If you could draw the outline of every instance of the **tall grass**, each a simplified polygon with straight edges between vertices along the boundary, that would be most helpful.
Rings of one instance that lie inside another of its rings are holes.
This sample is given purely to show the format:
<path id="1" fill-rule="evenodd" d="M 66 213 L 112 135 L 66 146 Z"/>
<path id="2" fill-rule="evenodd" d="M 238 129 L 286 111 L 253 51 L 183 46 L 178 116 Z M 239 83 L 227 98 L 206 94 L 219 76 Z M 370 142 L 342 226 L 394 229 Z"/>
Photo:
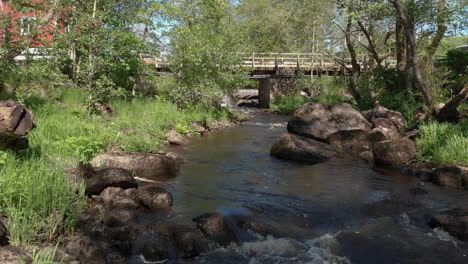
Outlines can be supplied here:
<path id="1" fill-rule="evenodd" d="M 209 123 L 219 119 L 228 119 L 232 114 L 226 110 L 218 110 L 197 106 L 182 111 L 169 102 L 149 100 L 123 101 L 115 101 L 111 103 L 115 111 L 112 117 L 89 115 L 85 105 L 80 104 L 85 97 L 77 90 L 65 93 L 59 102 L 34 98 L 25 100 L 25 104 L 32 109 L 37 121 L 38 127 L 32 131 L 28 137 L 30 141 L 30 149 L 17 153 L 0 151 L 0 215 L 6 215 L 9 220 L 10 241 L 16 245 L 31 245 L 38 243 L 55 241 L 63 235 L 71 231 L 75 227 L 77 213 L 85 203 L 84 189 L 82 185 L 69 184 L 66 179 L 65 169 L 76 166 L 81 162 L 87 162 L 98 153 L 109 150 L 157 152 L 164 148 L 165 133 L 169 130 L 175 128 L 184 133 L 188 133 L 194 130 L 190 124 L 194 121 Z"/>
<path id="2" fill-rule="evenodd" d="M 468 121 L 466 120 L 458 124 L 431 122 L 421 126 L 420 127 L 419 135 L 416 141 L 417 144 L 421 150 L 420 159 L 423 160 L 432 161 L 438 164 L 452 164 L 461 163 L 468 164 Z"/>

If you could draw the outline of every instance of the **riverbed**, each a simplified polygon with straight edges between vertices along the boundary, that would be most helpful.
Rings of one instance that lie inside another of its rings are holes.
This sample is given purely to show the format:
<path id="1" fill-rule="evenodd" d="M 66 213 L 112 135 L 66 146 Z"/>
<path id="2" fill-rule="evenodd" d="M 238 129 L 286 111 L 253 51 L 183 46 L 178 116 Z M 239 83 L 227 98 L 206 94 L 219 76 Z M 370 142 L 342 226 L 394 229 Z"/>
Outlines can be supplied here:
<path id="1" fill-rule="evenodd" d="M 441 188 L 428 183 L 424 185 L 415 178 L 402 175 L 395 170 L 374 167 L 370 164 L 359 161 L 336 159 L 314 165 L 306 165 L 277 159 L 269 155 L 270 147 L 286 129 L 288 117 L 258 111 L 253 119 L 241 125 L 194 139 L 190 145 L 171 149 L 185 160 L 178 177 L 161 185 L 174 195 L 173 220 L 180 223 L 191 223 L 192 218 L 208 212 L 220 212 L 230 219 L 238 237 L 243 243 L 214 251 L 183 263 L 395 263 L 468 263 L 468 244 L 461 242 L 439 229 L 431 229 L 428 224 L 430 214 L 439 211 L 468 205 L 467 192 Z M 253 219 L 270 227 L 270 233 L 259 234 L 239 227 L 239 219 Z"/>

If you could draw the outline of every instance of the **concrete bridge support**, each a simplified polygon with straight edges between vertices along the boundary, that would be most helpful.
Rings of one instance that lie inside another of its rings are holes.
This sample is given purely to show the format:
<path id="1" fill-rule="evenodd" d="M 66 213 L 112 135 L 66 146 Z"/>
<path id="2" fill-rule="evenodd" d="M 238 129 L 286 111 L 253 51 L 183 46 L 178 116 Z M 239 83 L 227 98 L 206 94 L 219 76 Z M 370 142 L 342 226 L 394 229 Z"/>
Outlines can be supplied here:
<path id="1" fill-rule="evenodd" d="M 263 79 L 259 79 L 259 100 L 258 98 L 259 103 L 259 107 L 267 109 L 270 108 L 270 94 L 272 90 L 273 86 L 273 79 L 271 78 L 261 78 Z"/>

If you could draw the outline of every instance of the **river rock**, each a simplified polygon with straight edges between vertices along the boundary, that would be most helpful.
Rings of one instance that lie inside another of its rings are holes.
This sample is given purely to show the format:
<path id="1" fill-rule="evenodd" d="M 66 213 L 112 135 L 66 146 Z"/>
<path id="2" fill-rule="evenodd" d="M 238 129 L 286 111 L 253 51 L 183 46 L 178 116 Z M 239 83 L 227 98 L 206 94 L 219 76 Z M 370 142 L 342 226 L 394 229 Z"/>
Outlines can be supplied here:
<path id="1" fill-rule="evenodd" d="M 275 142 L 270 151 L 271 155 L 283 159 L 290 160 L 308 163 L 312 164 L 322 162 L 327 160 L 333 157 L 336 153 L 331 149 L 329 145 L 303 136 L 296 135 L 289 133 L 285 133 Z"/>
<path id="2" fill-rule="evenodd" d="M 119 168 L 124 169 L 141 178 L 153 179 L 162 177 L 167 178 L 175 177 L 179 170 L 179 163 L 177 159 L 163 154 L 155 154 L 131 152 L 110 152 L 97 155 L 91 162 L 92 165 L 96 167 L 107 168 Z"/>
<path id="3" fill-rule="evenodd" d="M 136 211 L 137 210 L 120 208 L 115 208 L 109 210 L 104 213 L 104 219 L 103 217 L 104 222 L 107 226 L 114 227 L 122 226 L 130 224 L 138 218 L 138 215 Z"/>
<path id="4" fill-rule="evenodd" d="M 123 169 L 117 168 L 105 168 L 101 169 L 95 169 L 93 174 L 91 176 L 85 177 L 86 192 L 90 195 L 98 195 L 105 189 L 109 187 L 117 187 L 125 189 L 132 188 L 136 188 L 138 184 L 136 180 L 131 176 L 129 172 Z"/>
<path id="5" fill-rule="evenodd" d="M 27 264 L 32 263 L 32 258 L 23 250 L 17 247 L 10 246 L 0 247 L 0 263 L 5 264 L 18 264 L 22 263 Z"/>
<path id="6" fill-rule="evenodd" d="M 138 189 L 138 198 L 141 204 L 150 209 L 163 209 L 170 208 L 173 203 L 173 198 L 171 193 L 160 187 L 150 186 L 152 187 L 147 187 Z"/>
<path id="7" fill-rule="evenodd" d="M 368 138 L 368 131 L 359 129 L 357 130 L 344 130 L 336 132 L 332 134 L 328 137 L 328 141 L 335 152 L 340 153 L 340 154 L 349 156 L 354 157 L 359 157 L 360 154 L 364 152 L 372 151 L 372 145 Z"/>
<path id="8" fill-rule="evenodd" d="M 142 254 L 146 261 L 160 261 L 166 259 L 170 259 L 191 258 L 207 252 L 211 250 L 210 243 L 199 231 L 189 226 L 164 222 L 154 224 L 148 227 L 146 231 L 145 230 L 146 235 L 141 237 L 136 243 L 135 252 Z"/>
<path id="9" fill-rule="evenodd" d="M 219 213 L 208 213 L 197 217 L 193 219 L 197 226 L 208 238 L 213 240 L 222 246 L 227 246 L 231 243 L 237 243 L 239 242 L 233 230 L 231 225 L 226 217 Z"/>
<path id="10" fill-rule="evenodd" d="M 65 251 L 76 259 L 80 261 L 79 263 L 96 264 L 102 263 L 106 263 L 105 257 L 107 254 L 106 246 L 101 244 L 87 236 L 75 236 L 67 239 L 65 243 Z"/>
<path id="11" fill-rule="evenodd" d="M 175 145 L 187 145 L 188 143 L 188 141 L 180 134 L 177 131 L 173 130 L 166 135 L 166 139 L 170 144 Z"/>
<path id="12" fill-rule="evenodd" d="M 98 199 L 102 202 L 109 208 L 135 209 L 140 206 L 138 199 L 138 194 L 137 189 L 132 188 L 125 190 L 121 188 L 115 187 L 110 187 L 105 189 L 104 189 L 98 197 Z"/>
<path id="13" fill-rule="evenodd" d="M 382 118 L 390 121 L 395 125 L 397 129 L 401 129 L 405 127 L 407 124 L 407 122 L 402 113 L 396 111 L 390 110 L 379 104 L 379 102 L 376 102 L 374 108 L 371 113 L 372 113 L 371 121 Z"/>
<path id="14" fill-rule="evenodd" d="M 375 162 L 379 164 L 386 165 L 400 166 L 408 163 L 416 157 L 416 144 L 412 141 L 406 138 L 395 139 L 382 141 L 375 144 L 373 148 Z"/>
<path id="15" fill-rule="evenodd" d="M 462 166 L 452 165 L 454 166 L 446 166 L 440 167 L 434 170 L 433 182 L 439 185 L 449 187 L 456 187 L 460 188 L 463 187 L 467 189 L 468 179 L 468 167 Z"/>
<path id="16" fill-rule="evenodd" d="M 433 171 L 434 165 L 430 163 L 422 162 L 418 162 L 420 163 L 412 163 L 406 166 L 402 167 L 401 171 L 402 173 L 407 175 L 416 177 L 420 180 L 426 182 L 430 182 L 432 181 L 434 177 L 434 173 Z"/>
<path id="17" fill-rule="evenodd" d="M 5 246 L 9 244 L 9 237 L 8 239 L 9 234 L 6 225 L 4 223 L 3 219 L 0 216 L 0 247 L 3 246 Z"/>
<path id="18" fill-rule="evenodd" d="M 367 131 L 371 130 L 371 125 L 357 109 L 351 105 L 346 103 L 314 103 L 308 103 L 303 106 L 294 113 L 292 118 L 287 127 L 289 132 L 321 141 L 326 142 L 328 137 L 335 132 L 345 130 L 354 130 L 359 129 Z"/>
<path id="19" fill-rule="evenodd" d="M 16 143 L 15 142 L 22 137 L 26 136 L 30 131 L 36 127 L 36 125 L 33 114 L 29 109 L 13 100 L 6 101 L 0 101 L 0 149 L 15 147 Z"/>
<path id="20" fill-rule="evenodd" d="M 441 213 L 432 217 L 430 224 L 433 227 L 441 227 L 453 236 L 457 237 L 461 240 L 468 241 L 468 208 L 463 209 L 457 208 L 458 209 L 449 210 Z"/>

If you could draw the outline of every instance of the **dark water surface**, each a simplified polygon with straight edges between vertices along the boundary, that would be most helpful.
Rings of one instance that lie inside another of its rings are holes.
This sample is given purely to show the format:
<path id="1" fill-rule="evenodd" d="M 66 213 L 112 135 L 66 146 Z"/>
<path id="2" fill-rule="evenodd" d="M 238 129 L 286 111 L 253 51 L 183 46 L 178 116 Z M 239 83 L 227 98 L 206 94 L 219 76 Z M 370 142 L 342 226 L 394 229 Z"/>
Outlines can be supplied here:
<path id="1" fill-rule="evenodd" d="M 190 223 L 192 218 L 208 212 L 221 212 L 234 221 L 240 216 L 247 216 L 275 227 L 278 232 L 278 236 L 263 236 L 238 230 L 239 235 L 245 243 L 216 251 L 194 259 L 191 263 L 406 263 L 468 263 L 468 245 L 453 238 L 441 230 L 430 228 L 427 224 L 430 213 L 468 204 L 467 192 L 444 189 L 428 184 L 423 187 L 429 194 L 423 195 L 412 194 L 409 190 L 420 185 L 415 178 L 403 176 L 392 170 L 377 169 L 365 163 L 338 159 L 315 165 L 305 165 L 276 159 L 269 156 L 269 149 L 277 138 L 286 131 L 287 117 L 263 113 L 257 113 L 254 119 L 242 125 L 196 139 L 190 145 L 173 149 L 186 160 L 178 177 L 163 184 L 174 195 L 174 220 L 183 223 Z"/>

